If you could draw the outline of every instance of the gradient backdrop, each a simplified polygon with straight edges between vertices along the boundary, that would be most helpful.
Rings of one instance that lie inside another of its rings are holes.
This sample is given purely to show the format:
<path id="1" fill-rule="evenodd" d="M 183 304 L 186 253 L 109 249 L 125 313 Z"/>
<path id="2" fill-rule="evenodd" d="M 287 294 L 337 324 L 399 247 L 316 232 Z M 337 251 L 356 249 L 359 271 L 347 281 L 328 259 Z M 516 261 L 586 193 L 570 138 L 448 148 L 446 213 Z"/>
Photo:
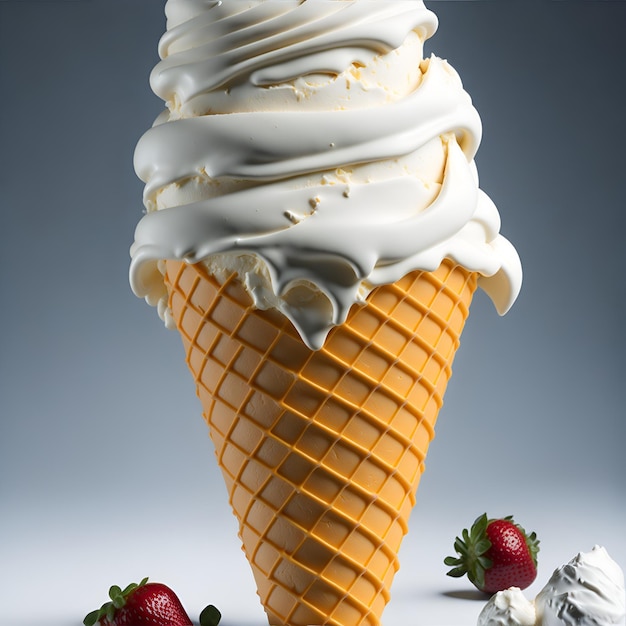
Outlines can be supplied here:
<path id="1" fill-rule="evenodd" d="M 223 488 L 177 335 L 164 329 L 154 310 L 133 296 L 127 284 L 128 251 L 141 210 L 142 185 L 131 168 L 134 145 L 163 106 L 149 89 L 148 74 L 157 60 L 156 45 L 164 29 L 163 0 L 0 0 L 0 589 L 0 626 L 35 626 L 48 611 L 54 626 L 79 626 L 84 614 L 104 601 L 109 584 L 124 584 L 148 575 L 174 586 L 194 617 L 208 601 L 222 608 L 225 626 L 264 624 Z M 477 159 L 482 186 L 500 207 L 504 234 L 515 243 L 524 263 L 525 281 L 518 303 L 501 319 L 483 293 L 475 300 L 420 490 L 385 626 L 471 626 L 483 604 L 466 583 L 447 578 L 442 562 L 459 530 L 486 509 L 492 515 L 513 514 L 543 539 L 539 578 L 528 594 L 538 591 L 554 568 L 598 542 L 626 567 L 625 436 L 626 265 L 624 258 L 626 143 L 624 104 L 626 1 L 499 0 L 426 2 L 440 17 L 440 28 L 426 49 L 448 59 L 460 74 L 484 121 L 484 137 Z"/>

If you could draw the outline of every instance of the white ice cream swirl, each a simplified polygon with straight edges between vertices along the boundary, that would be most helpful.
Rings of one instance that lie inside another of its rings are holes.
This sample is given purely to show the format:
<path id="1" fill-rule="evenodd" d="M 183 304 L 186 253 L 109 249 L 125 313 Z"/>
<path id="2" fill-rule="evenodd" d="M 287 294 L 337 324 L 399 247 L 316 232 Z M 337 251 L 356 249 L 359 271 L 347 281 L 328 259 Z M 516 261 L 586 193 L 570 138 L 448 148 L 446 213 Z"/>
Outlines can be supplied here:
<path id="1" fill-rule="evenodd" d="M 137 227 L 131 253 L 131 283 L 135 293 L 157 306 L 167 322 L 166 293 L 158 262 L 165 258 L 205 263 L 215 272 L 237 270 L 259 308 L 277 307 L 290 318 L 310 348 L 320 348 L 330 327 L 343 322 L 351 306 L 378 284 L 393 282 L 414 269 L 433 270 L 445 256 L 482 275 L 480 283 L 502 314 L 511 306 L 521 286 L 521 265 L 513 246 L 499 234 L 500 220 L 496 207 L 479 188 L 473 159 L 480 140 L 481 122 L 455 71 L 437 56 L 423 61 L 423 41 L 436 31 L 436 17 L 416 0 L 171 0 L 166 5 L 168 25 L 159 47 L 161 59 L 150 79 L 154 91 L 167 103 L 167 110 L 141 139 L 135 153 L 135 168 L 146 185 L 144 199 L 148 211 Z"/>
<path id="2" fill-rule="evenodd" d="M 536 618 L 534 604 L 525 598 L 521 590 L 515 586 L 510 588 L 500 591 L 492 596 L 479 615 L 477 622 L 477 626 L 535 626 Z"/>
<path id="3" fill-rule="evenodd" d="M 590 552 L 580 553 L 568 563 L 555 570 L 549 581 L 536 598 L 537 626 L 612 626 L 625 624 L 626 606 L 624 575 L 620 567 L 608 554 L 604 547 L 596 546 Z"/>

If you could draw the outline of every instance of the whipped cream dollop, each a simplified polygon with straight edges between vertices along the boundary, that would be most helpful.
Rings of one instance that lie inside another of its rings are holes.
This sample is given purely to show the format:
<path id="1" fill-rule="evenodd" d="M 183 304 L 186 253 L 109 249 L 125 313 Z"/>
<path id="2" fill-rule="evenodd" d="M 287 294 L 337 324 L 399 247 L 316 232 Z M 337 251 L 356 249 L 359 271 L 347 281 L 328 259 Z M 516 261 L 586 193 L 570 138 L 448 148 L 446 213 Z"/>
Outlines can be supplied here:
<path id="1" fill-rule="evenodd" d="M 147 212 L 136 228 L 129 279 L 135 293 L 157 307 L 168 325 L 173 325 L 168 311 L 162 259 L 202 262 L 219 278 L 236 271 L 258 307 L 281 309 L 313 350 L 322 346 L 329 329 L 344 321 L 352 304 L 363 300 L 376 285 L 394 282 L 413 269 L 434 270 L 446 256 L 481 276 L 479 282 L 502 315 L 511 307 L 521 287 L 522 269 L 516 250 L 500 233 L 500 217 L 492 201 L 480 190 L 474 160 L 481 136 L 480 119 L 455 70 L 439 57 L 423 58 L 423 42 L 437 30 L 436 16 L 418 0 L 169 0 L 166 5 L 167 30 L 158 47 L 161 59 L 151 74 L 151 87 L 166 103 L 165 111 L 137 143 L 134 168 L 145 184 L 144 201 Z"/>
<path id="2" fill-rule="evenodd" d="M 535 626 L 536 619 L 535 608 L 534 604 L 525 597 L 519 587 L 512 587 L 498 592 L 492 596 L 479 615 L 477 622 L 477 626 Z"/>
<path id="3" fill-rule="evenodd" d="M 549 581 L 535 599 L 537 618 L 537 626 L 611 626 L 625 623 L 626 611 L 626 603 L 623 570 L 608 554 L 604 547 L 596 546 L 590 552 L 580 553 L 568 563 L 555 570 Z"/>

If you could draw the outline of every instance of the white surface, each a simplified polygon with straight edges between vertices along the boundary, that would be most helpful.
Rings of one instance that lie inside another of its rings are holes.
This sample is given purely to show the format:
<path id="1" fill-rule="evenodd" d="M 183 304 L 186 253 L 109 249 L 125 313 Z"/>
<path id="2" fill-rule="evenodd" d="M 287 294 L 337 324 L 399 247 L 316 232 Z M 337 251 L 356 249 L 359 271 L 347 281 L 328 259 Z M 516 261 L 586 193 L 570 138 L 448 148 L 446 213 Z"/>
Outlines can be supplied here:
<path id="1" fill-rule="evenodd" d="M 106 592 L 112 583 L 123 585 L 147 576 L 170 585 L 178 594 L 194 621 L 205 604 L 213 603 L 223 612 L 223 626 L 263 626 L 266 622 L 256 597 L 252 576 L 238 542 L 235 523 L 220 492 L 215 494 L 215 503 L 175 501 L 169 510 L 160 510 L 158 496 L 151 507 L 138 496 L 137 509 L 127 503 L 121 511 L 112 503 L 85 502 L 82 509 L 41 503 L 41 510 L 12 510 L 0 520 L 0 535 L 3 539 L 0 557 L 0 625 L 5 626 L 33 626 L 44 623 L 53 626 L 80 626 L 83 616 L 106 600 Z M 418 504 L 401 552 L 401 568 L 394 582 L 391 601 L 384 615 L 383 626 L 473 626 L 487 599 L 464 580 L 447 578 L 442 560 L 451 552 L 454 537 L 481 512 L 462 491 L 458 496 L 458 512 L 445 502 L 453 494 L 434 494 L 426 477 L 418 494 Z M 599 491 L 586 493 L 587 507 L 577 511 L 569 506 L 580 494 L 563 492 L 558 499 L 533 501 L 529 494 L 519 493 L 512 498 L 518 501 L 517 517 L 522 525 L 537 531 L 542 542 L 538 580 L 524 593 L 532 599 L 548 579 L 554 569 L 599 542 L 623 568 L 626 563 L 626 544 L 622 536 L 626 523 L 626 510 L 613 500 L 614 494 Z M 488 506 L 508 505 L 506 498 L 495 498 Z M 512 511 L 490 509 L 491 515 L 506 515 Z"/>

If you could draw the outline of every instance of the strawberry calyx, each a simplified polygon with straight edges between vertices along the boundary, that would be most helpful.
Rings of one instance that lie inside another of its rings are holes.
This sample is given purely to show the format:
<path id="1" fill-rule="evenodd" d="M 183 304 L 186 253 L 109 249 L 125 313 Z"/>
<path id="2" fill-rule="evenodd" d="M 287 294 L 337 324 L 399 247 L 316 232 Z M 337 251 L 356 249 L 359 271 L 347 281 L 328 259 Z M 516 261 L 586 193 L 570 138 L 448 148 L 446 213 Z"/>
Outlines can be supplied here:
<path id="1" fill-rule="evenodd" d="M 83 621 L 84 626 L 93 626 L 105 618 L 109 622 L 113 622 L 116 610 L 125 606 L 128 596 L 137 589 L 145 585 L 148 581 L 148 576 L 139 583 L 130 583 L 127 587 L 122 590 L 119 586 L 115 585 L 111 586 L 109 590 L 109 595 L 110 601 L 105 602 L 100 608 L 87 614 Z"/>
<path id="2" fill-rule="evenodd" d="M 484 514 L 477 518 L 469 530 L 465 529 L 461 532 L 461 537 L 455 537 L 454 548 L 458 556 L 449 556 L 444 559 L 444 564 L 452 568 L 448 571 L 446 575 L 457 578 L 467 575 L 472 584 L 481 590 L 485 590 L 485 572 L 494 566 L 493 561 L 486 555 L 492 546 L 487 534 L 487 528 L 495 520 L 491 520 Z M 539 551 L 539 541 L 535 532 L 529 534 L 519 525 L 515 523 L 511 515 L 500 519 L 514 525 L 524 538 L 530 555 L 535 566 L 537 565 L 537 555 Z"/>
<path id="3" fill-rule="evenodd" d="M 460 537 L 455 537 L 454 548 L 459 557 L 448 556 L 444 560 L 444 564 L 452 568 L 446 575 L 456 578 L 467 575 L 472 584 L 481 590 L 484 586 L 484 574 L 487 569 L 491 568 L 493 564 L 491 560 L 485 556 L 492 544 L 486 536 L 488 521 L 487 515 L 483 513 L 473 524 L 470 529 L 463 529 Z"/>

